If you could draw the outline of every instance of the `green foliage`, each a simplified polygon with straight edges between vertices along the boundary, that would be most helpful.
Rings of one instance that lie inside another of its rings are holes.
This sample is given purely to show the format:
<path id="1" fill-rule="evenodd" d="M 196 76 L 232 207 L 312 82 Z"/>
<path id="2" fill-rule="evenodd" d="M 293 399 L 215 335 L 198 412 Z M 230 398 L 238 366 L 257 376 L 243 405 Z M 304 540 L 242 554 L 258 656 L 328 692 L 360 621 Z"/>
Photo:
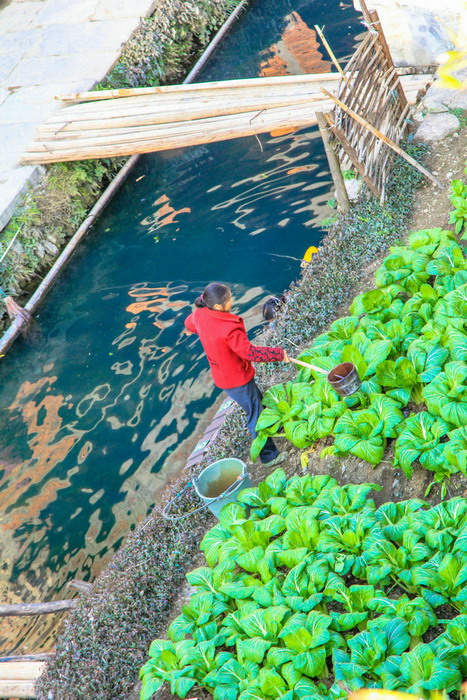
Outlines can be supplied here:
<path id="1" fill-rule="evenodd" d="M 325 449 L 324 454 L 352 454 L 376 466 L 383 458 L 388 440 L 395 439 L 394 465 L 402 468 L 408 478 L 412 475 L 415 459 L 434 474 L 433 483 L 441 483 L 444 495 L 446 481 L 457 471 L 465 472 L 467 465 L 466 434 L 454 431 L 467 426 L 467 259 L 452 232 L 437 228 L 418 231 L 410 235 L 406 246 L 393 247 L 376 274 L 377 289 L 358 295 L 350 306 L 350 315 L 334 322 L 326 333 L 319 334 L 299 358 L 327 371 L 342 362 L 353 362 L 362 381 L 360 390 L 347 398 L 340 398 L 318 371 L 301 368 L 296 383 L 275 386 L 266 392 L 264 402 L 267 407 L 257 422 L 258 437 L 254 441 L 251 454 L 254 459 L 269 435 L 284 435 L 298 448 L 307 447 L 323 437 L 334 436 L 334 445 Z M 411 415 L 406 408 L 410 402 L 418 406 L 424 402 L 427 410 Z"/>
<path id="2" fill-rule="evenodd" d="M 464 182 L 460 180 L 453 180 L 451 183 L 451 191 L 450 200 L 454 208 L 450 213 L 449 223 L 454 224 L 455 232 L 459 234 L 463 231 L 467 223 L 467 188 Z M 466 237 L 465 233 L 462 238 Z"/>
<path id="3" fill-rule="evenodd" d="M 279 468 L 256 487 L 240 492 L 238 502 L 223 507 L 219 523 L 206 534 L 201 543 L 208 565 L 186 575 L 196 592 L 168 630 L 169 641 L 157 639 L 149 649 L 149 661 L 141 668 L 142 700 L 149 700 L 164 681 L 170 683 L 172 692 L 184 699 L 194 685 L 204 687 L 216 700 L 321 699 L 346 697 L 347 690 L 370 687 L 405 690 L 427 698 L 433 689 L 456 690 L 464 674 L 467 651 L 466 539 L 467 501 L 458 497 L 430 509 L 422 500 L 385 504 L 378 509 L 368 495 L 372 484 L 340 486 L 328 476 L 286 478 L 285 472 Z"/>

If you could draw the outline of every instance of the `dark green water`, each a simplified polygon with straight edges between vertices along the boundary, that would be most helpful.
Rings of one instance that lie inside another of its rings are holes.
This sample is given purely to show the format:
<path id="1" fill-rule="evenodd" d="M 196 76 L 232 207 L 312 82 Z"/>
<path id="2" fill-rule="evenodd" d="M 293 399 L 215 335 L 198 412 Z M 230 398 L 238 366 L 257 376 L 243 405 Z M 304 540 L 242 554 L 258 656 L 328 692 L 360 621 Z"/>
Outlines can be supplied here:
<path id="1" fill-rule="evenodd" d="M 316 128 L 286 136 L 250 138 L 143 157 L 97 222 L 37 315 L 42 336 L 33 343 L 22 339 L 0 363 L 0 601 L 38 601 L 68 595 L 65 583 L 71 578 L 92 579 L 135 523 L 149 511 L 169 472 L 180 468 L 194 445 L 197 422 L 208 412 L 220 393 L 213 387 L 199 342 L 182 334 L 184 320 L 195 298 L 209 281 L 220 279 L 233 287 L 236 312 L 243 314 L 253 334 L 260 329 L 258 310 L 269 293 L 280 293 L 299 273 L 299 261 L 308 246 L 318 243 L 322 234 L 317 222 L 329 213 L 330 179 Z M 352 6 L 331 2 L 297 2 L 256 0 L 232 31 L 198 80 L 256 77 L 275 53 L 287 59 L 299 44 L 304 25 L 326 24 L 326 35 L 340 58 L 349 57 L 360 25 Z M 53 619 L 13 618 L 3 620 L 0 641 L 3 653 L 49 646 Z"/>

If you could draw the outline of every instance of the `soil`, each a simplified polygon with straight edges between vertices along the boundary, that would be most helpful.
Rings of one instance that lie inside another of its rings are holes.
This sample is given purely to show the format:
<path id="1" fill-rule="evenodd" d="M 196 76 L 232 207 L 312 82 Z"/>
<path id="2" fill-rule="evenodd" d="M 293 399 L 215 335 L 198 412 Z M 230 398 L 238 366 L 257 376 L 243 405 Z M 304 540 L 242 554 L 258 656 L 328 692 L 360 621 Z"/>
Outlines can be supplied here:
<path id="1" fill-rule="evenodd" d="M 278 448 L 288 453 L 288 459 L 280 465 L 289 476 L 308 473 L 312 475 L 328 474 L 336 479 L 340 485 L 351 483 L 374 483 L 377 489 L 370 494 L 377 506 L 388 501 L 401 501 L 413 498 L 421 498 L 433 506 L 441 501 L 440 486 L 434 485 L 426 497 L 425 493 L 432 480 L 432 474 L 415 461 L 412 479 L 408 480 L 400 469 L 394 468 L 392 464 L 393 447 L 390 443 L 384 460 L 376 467 L 353 456 L 341 458 L 334 456 L 320 457 L 321 450 L 330 444 L 330 440 L 325 438 L 306 450 L 299 450 L 283 438 L 276 438 Z M 445 186 L 442 190 L 430 181 L 418 192 L 416 205 L 408 225 L 408 231 L 438 227 L 449 228 L 449 213 L 452 208 L 449 198 L 449 186 L 452 179 L 465 179 L 464 169 L 467 157 L 466 128 L 434 144 L 431 156 L 425 165 Z M 355 295 L 374 288 L 373 274 L 383 262 L 384 255 L 363 270 L 360 283 L 355 290 Z M 458 496 L 467 497 L 467 479 L 461 474 L 455 474 L 447 485 L 446 499 Z M 247 453 L 240 457 L 247 463 L 253 483 L 261 482 L 271 470 L 258 461 L 253 464 Z M 179 614 L 182 605 L 186 603 L 191 592 L 188 585 L 181 593 L 170 619 Z M 210 700 L 212 696 L 203 689 L 194 689 L 188 694 L 191 700 Z M 287 368 L 276 373 L 273 382 L 282 382 L 294 376 L 294 371 Z M 163 688 L 156 696 L 158 700 L 177 700 L 168 688 Z M 336 312 L 336 318 L 347 314 L 349 308 L 347 303 Z M 446 606 L 445 618 L 449 619 L 457 614 L 450 606 Z M 303 469 L 301 459 L 306 452 L 307 466 Z M 410 406 L 414 412 L 421 410 L 421 406 Z M 442 628 L 438 632 L 435 628 L 431 633 L 435 638 Z"/>

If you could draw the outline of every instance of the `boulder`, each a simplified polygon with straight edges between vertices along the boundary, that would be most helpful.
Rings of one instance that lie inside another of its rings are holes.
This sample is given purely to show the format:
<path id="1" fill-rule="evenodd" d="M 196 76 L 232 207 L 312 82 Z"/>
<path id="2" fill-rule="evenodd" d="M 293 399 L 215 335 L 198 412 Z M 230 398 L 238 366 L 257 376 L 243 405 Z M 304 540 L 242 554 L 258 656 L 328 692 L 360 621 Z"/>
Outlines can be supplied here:
<path id="1" fill-rule="evenodd" d="M 459 121 L 455 115 L 446 112 L 440 113 L 431 113 L 427 114 L 424 120 L 415 133 L 414 137 L 414 141 L 431 142 L 435 142 L 442 139 L 456 131 L 460 125 Z"/>

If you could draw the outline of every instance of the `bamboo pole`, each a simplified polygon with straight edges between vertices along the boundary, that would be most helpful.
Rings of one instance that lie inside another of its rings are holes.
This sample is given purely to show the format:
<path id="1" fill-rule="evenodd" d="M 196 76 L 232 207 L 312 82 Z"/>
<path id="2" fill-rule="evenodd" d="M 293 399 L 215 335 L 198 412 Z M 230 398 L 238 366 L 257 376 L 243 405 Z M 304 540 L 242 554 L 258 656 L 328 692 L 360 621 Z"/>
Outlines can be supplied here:
<path id="1" fill-rule="evenodd" d="M 312 83 L 304 81 L 297 82 L 292 85 L 282 84 L 271 86 L 250 86 L 240 90 L 236 90 L 228 88 L 197 93 L 181 92 L 177 94 L 163 95 L 138 95 L 131 98 L 115 98 L 111 100 L 70 104 L 66 104 L 49 117 L 48 122 L 52 123 L 66 121 L 71 115 L 76 119 L 88 119 L 98 114 L 104 116 L 138 113 L 149 108 L 156 112 L 167 110 L 183 110 L 188 109 L 192 106 L 207 105 L 211 103 L 215 106 L 223 106 L 226 99 L 233 103 L 243 100 L 254 100 L 258 103 L 262 98 L 265 104 L 270 100 L 283 99 L 293 103 L 294 96 L 320 95 L 322 87 L 332 88 L 335 84 L 335 80 L 322 80 Z"/>
<path id="2" fill-rule="evenodd" d="M 220 104 L 214 102 L 201 105 L 195 105 L 191 108 L 181 111 L 179 106 L 170 110 L 156 111 L 156 105 L 151 106 L 151 110 L 148 114 L 126 115 L 126 111 L 120 116 L 108 117 L 104 114 L 99 112 L 91 119 L 77 121 L 69 114 L 65 115 L 67 120 L 53 123 L 47 122 L 37 130 L 37 137 L 42 138 L 57 134 L 78 133 L 94 130 L 104 130 L 110 134 L 112 129 L 146 126 L 194 121 L 198 119 L 214 118 L 220 116 L 233 115 L 256 110 L 289 107 L 301 104 L 308 105 L 329 100 L 323 94 L 315 95 L 305 94 L 301 96 L 293 95 L 286 97 L 270 98 L 267 102 L 261 97 Z"/>
<path id="3" fill-rule="evenodd" d="M 331 117 L 327 112 L 324 116 L 331 130 L 339 141 L 343 149 L 362 178 L 362 179 L 372 193 L 378 198 L 382 195 L 376 185 L 371 178 L 366 172 L 363 164 L 359 160 L 356 152 L 351 145 L 342 129 L 334 125 Z"/>
<path id="4" fill-rule="evenodd" d="M 350 109 L 340 100 L 323 88 L 323 92 L 356 121 L 370 131 L 379 139 L 385 143 L 414 167 L 428 178 L 435 184 L 442 189 L 444 186 L 435 176 L 420 164 L 395 143 L 379 131 L 365 119 Z"/>
<path id="5" fill-rule="evenodd" d="M 44 603 L 16 604 L 6 605 L 0 605 L 0 617 L 11 616 L 17 616 L 36 615 L 49 614 L 59 612 L 73 608 L 76 606 L 78 601 L 75 599 L 68 599 L 70 600 L 55 601 Z"/>
<path id="6" fill-rule="evenodd" d="M 339 160 L 334 150 L 330 141 L 329 132 L 326 120 L 322 113 L 317 112 L 316 116 L 322 139 L 329 165 L 334 184 L 336 188 L 336 194 L 339 208 L 344 215 L 350 211 L 350 202 L 343 177 Z"/>
<path id="7" fill-rule="evenodd" d="M 213 120 L 201 120 L 172 125 L 165 125 L 161 128 L 139 127 L 145 131 L 144 135 L 138 134 L 138 129 L 132 134 L 115 134 L 84 139 L 71 138 L 57 142 L 52 140 L 43 142 L 34 142 L 22 157 L 21 162 L 26 164 L 52 162 L 115 156 L 166 150 L 174 148 L 203 144 L 268 132 L 281 127 L 300 128 L 316 124 L 315 111 L 304 104 L 291 109 L 281 110 L 259 111 L 242 116 L 242 120 L 230 116 L 217 118 Z M 323 103 L 324 109 L 329 109 L 333 102 Z"/>
<path id="8" fill-rule="evenodd" d="M 322 30 L 318 25 L 314 25 L 315 30 L 318 34 L 330 57 L 333 63 L 344 80 L 348 80 L 335 55 L 326 39 L 323 32 L 324 26 L 323 26 Z"/>
<path id="9" fill-rule="evenodd" d="M 45 666 L 45 662 L 38 662 L 30 661 L 28 662 L 7 662 L 0 664 L 0 680 L 12 681 L 17 680 L 34 680 L 40 676 Z"/>
<path id="10" fill-rule="evenodd" d="M 140 88 L 131 88 L 83 92 L 56 96 L 55 99 L 62 101 L 94 101 L 105 100 L 122 97 L 129 97 L 139 95 L 144 95 L 185 92 L 198 92 L 231 88 L 257 87 L 299 83 L 301 82 L 312 83 L 327 80 L 338 81 L 341 77 L 334 73 L 319 73 L 315 74 L 278 76 L 266 78 L 261 77 L 249 79 L 239 79 L 224 81 L 218 81 L 167 86 L 159 86 Z"/>
<path id="11" fill-rule="evenodd" d="M 28 661 L 47 661 L 53 654 L 53 652 L 45 652 L 43 653 L 27 654 L 14 656 L 10 656 L 0 657 L 0 664 L 9 662 Z"/>
<path id="12" fill-rule="evenodd" d="M 35 687 L 34 681 L 27 680 L 25 681 L 17 680 L 19 681 L 0 681 L 0 698 L 36 698 Z"/>

